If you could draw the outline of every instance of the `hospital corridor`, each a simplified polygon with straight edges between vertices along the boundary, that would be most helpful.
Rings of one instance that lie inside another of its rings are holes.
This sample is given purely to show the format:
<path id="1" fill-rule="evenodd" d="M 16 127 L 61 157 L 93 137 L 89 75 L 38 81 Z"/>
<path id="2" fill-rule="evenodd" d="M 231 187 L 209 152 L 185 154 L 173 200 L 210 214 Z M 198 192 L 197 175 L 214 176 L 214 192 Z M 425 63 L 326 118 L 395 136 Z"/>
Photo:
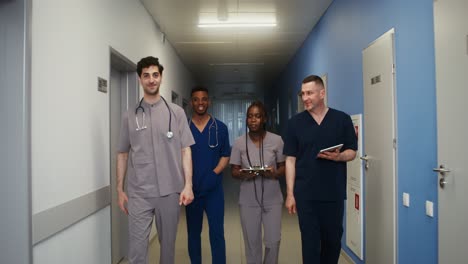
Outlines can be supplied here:
<path id="1" fill-rule="evenodd" d="M 208 264 L 276 264 L 457 264 L 467 263 L 468 227 L 468 154 L 466 102 L 468 91 L 468 0 L 420 0 L 412 1 L 376 0 L 0 0 L 0 175 L 0 264 L 139 264 L 143 263 Z M 197 235 L 201 228 L 201 250 Z"/>

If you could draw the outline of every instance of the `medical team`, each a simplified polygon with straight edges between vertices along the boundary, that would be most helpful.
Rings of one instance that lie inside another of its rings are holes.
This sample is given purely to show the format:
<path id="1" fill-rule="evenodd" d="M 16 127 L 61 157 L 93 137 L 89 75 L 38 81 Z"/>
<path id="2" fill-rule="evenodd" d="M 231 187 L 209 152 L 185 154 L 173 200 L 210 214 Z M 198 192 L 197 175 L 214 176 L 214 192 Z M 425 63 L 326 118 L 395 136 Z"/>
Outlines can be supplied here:
<path id="1" fill-rule="evenodd" d="M 175 264 L 175 244 L 181 205 L 185 206 L 188 237 L 188 250 L 191 263 L 203 263 L 201 253 L 201 235 L 204 212 L 208 221 L 212 263 L 218 264 L 226 263 L 226 245 L 224 235 L 224 196 L 222 184 L 223 170 L 230 163 L 233 178 L 240 179 L 239 206 L 247 264 L 278 263 L 281 234 L 281 220 L 283 197 L 278 179 L 286 173 L 287 193 L 285 205 L 290 213 L 298 213 L 301 234 L 303 263 L 338 264 L 341 242 L 346 180 L 346 162 L 355 158 L 357 142 L 350 116 L 340 111 L 327 107 L 324 102 L 325 90 L 323 82 L 320 77 L 313 75 L 306 77 L 303 81 L 300 95 L 306 110 L 290 119 L 284 143 L 280 136 L 266 131 L 267 112 L 262 102 L 256 101 L 247 108 L 246 125 L 246 134 L 235 140 L 231 152 L 227 126 L 222 122 L 209 114 L 210 101 L 208 89 L 199 85 L 191 90 L 192 117 L 188 119 L 181 107 L 168 101 L 159 94 L 164 68 L 157 58 L 149 56 L 140 60 L 137 65 L 137 72 L 144 95 L 136 106 L 123 113 L 117 157 L 117 190 L 119 207 L 128 217 L 129 246 L 128 257 L 130 264 L 147 264 L 149 235 L 154 217 L 160 245 L 160 264 Z M 319 153 L 320 149 L 343 143 L 342 149 Z"/>

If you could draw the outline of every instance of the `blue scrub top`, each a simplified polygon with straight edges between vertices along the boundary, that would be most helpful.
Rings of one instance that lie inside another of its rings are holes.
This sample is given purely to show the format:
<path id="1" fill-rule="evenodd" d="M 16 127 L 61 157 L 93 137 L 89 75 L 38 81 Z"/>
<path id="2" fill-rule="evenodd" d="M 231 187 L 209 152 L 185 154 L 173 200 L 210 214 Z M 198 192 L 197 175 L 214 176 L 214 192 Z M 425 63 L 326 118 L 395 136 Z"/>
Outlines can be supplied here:
<path id="1" fill-rule="evenodd" d="M 346 199 L 346 193 L 347 167 L 346 162 L 337 162 L 329 160 L 317 158 L 318 152 L 322 149 L 339 144 L 344 144 L 340 151 L 348 149 L 357 150 L 357 139 L 352 121 L 349 115 L 343 112 L 330 108 L 329 109 L 320 125 L 318 125 L 311 115 L 306 111 L 300 113 L 291 118 L 288 123 L 288 128 L 283 153 L 288 156 L 296 157 L 296 174 L 294 190 L 295 197 L 306 200 L 329 201 L 334 201 Z"/>
<path id="2" fill-rule="evenodd" d="M 222 172 L 218 176 L 212 171 L 217 165 L 221 157 L 230 157 L 230 147 L 227 126 L 222 122 L 214 118 L 211 118 L 201 133 L 192 121 L 190 126 L 195 142 L 195 144 L 191 146 L 193 169 L 193 190 L 196 196 L 199 196 L 207 193 L 222 183 Z"/>

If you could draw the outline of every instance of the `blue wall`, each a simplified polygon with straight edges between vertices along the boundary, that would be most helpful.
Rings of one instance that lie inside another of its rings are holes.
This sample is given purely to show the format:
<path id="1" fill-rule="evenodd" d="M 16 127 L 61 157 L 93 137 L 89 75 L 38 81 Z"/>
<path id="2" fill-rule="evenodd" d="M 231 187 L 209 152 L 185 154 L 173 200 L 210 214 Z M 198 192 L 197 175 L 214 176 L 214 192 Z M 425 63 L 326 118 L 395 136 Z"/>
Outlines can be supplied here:
<path id="1" fill-rule="evenodd" d="M 274 92 L 266 97 L 266 104 L 273 107 L 279 97 L 280 103 L 280 130 L 284 135 L 285 125 L 287 120 L 289 91 L 297 92 L 304 77 L 310 74 L 322 75 L 327 72 L 329 90 L 328 101 L 330 105 L 351 114 L 363 113 L 362 51 L 371 42 L 390 29 L 395 27 L 395 38 L 397 109 L 397 256 L 398 263 L 437 263 L 437 185 L 432 168 L 437 166 L 435 76 L 434 55 L 433 0 L 415 0 L 411 1 L 395 0 L 335 0 L 313 30 L 277 81 Z M 435 217 L 431 219 L 425 215 L 425 200 L 434 201 Z M 404 191 L 411 195 L 411 207 L 407 208 L 402 206 L 401 198 Z M 343 241 L 343 247 L 356 263 L 363 263 L 346 246 Z M 297 109 L 297 97 L 293 96 L 293 109 Z"/>

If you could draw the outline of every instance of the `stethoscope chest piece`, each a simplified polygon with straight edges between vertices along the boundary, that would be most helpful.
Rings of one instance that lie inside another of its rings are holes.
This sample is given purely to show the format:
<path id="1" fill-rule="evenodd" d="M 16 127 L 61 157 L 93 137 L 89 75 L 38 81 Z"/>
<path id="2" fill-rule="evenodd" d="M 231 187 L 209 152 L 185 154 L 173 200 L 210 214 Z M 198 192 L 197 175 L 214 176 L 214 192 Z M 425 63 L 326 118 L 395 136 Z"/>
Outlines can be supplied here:
<path id="1" fill-rule="evenodd" d="M 172 131 L 168 131 L 166 135 L 168 136 L 166 137 L 170 139 L 173 138 L 174 135 Z"/>
<path id="2" fill-rule="evenodd" d="M 147 128 L 145 118 L 145 111 L 143 107 L 142 108 L 142 103 L 144 98 L 142 98 L 139 103 L 138 107 L 135 109 L 135 113 L 136 131 L 140 131 L 145 129 Z M 169 130 L 166 134 L 167 138 L 169 139 L 173 138 L 174 134 L 171 128 L 172 116 L 171 110 L 168 104 L 165 99 L 161 96 L 161 98 L 164 102 L 169 112 L 169 122 L 168 127 L 169 125 Z M 138 111 L 141 110 L 142 114 L 142 122 L 141 127 L 138 120 Z"/>

